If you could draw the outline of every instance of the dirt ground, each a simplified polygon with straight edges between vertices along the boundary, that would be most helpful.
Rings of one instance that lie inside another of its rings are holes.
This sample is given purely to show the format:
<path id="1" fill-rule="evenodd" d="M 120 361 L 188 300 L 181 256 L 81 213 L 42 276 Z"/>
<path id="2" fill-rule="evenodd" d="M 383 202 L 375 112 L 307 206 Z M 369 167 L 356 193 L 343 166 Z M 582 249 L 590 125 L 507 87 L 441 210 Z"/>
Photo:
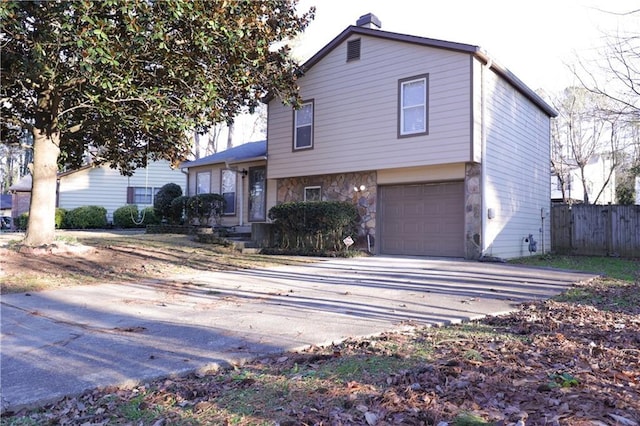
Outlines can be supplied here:
<path id="1" fill-rule="evenodd" d="M 19 246 L 23 235 L 16 233 L 0 233 L 0 293 L 9 293 L 41 290 L 76 285 L 98 284 L 105 281 L 133 281 L 145 278 L 153 278 L 197 270 L 209 271 L 251 267 L 257 265 L 270 265 L 280 263 L 299 263 L 305 261 L 292 258 L 242 254 L 231 247 L 198 243 L 191 236 L 183 235 L 144 234 L 140 231 L 116 232 L 67 231 L 59 233 L 55 245 L 30 250 Z"/>

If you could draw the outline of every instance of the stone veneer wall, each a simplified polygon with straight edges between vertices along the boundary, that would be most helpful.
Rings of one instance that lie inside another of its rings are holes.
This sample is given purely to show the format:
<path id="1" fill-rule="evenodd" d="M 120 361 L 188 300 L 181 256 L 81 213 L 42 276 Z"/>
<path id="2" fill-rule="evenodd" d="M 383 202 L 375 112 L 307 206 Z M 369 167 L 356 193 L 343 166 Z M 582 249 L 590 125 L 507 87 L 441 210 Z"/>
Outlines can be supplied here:
<path id="1" fill-rule="evenodd" d="M 477 259 L 481 256 L 482 220 L 481 165 L 476 163 L 467 163 L 465 169 L 465 258 L 470 259 Z"/>
<path id="2" fill-rule="evenodd" d="M 310 186 L 321 186 L 322 201 L 350 201 L 356 204 L 361 219 L 360 223 L 359 236 L 365 238 L 367 234 L 375 238 L 375 230 L 377 187 L 377 175 L 375 171 L 349 173 L 278 179 L 277 186 L 277 203 L 300 201 L 304 201 L 304 188 Z M 364 190 L 355 191 L 354 188 L 362 185 L 366 186 Z"/>

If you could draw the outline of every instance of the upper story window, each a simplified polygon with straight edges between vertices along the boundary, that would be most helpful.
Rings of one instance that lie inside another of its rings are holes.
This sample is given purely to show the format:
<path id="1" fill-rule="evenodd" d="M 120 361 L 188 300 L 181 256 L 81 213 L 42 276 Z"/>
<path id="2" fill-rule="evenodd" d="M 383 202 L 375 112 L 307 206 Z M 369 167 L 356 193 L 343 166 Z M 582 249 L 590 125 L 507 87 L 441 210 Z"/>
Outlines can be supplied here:
<path id="1" fill-rule="evenodd" d="M 303 103 L 300 109 L 294 111 L 294 141 L 293 148 L 294 150 L 309 149 L 313 148 L 313 132 L 314 110 L 314 103 L 312 99 Z"/>
<path id="2" fill-rule="evenodd" d="M 423 75 L 399 80 L 398 95 L 398 136 L 402 137 L 426 134 L 428 133 L 428 104 L 427 100 L 428 88 L 428 75 Z"/>

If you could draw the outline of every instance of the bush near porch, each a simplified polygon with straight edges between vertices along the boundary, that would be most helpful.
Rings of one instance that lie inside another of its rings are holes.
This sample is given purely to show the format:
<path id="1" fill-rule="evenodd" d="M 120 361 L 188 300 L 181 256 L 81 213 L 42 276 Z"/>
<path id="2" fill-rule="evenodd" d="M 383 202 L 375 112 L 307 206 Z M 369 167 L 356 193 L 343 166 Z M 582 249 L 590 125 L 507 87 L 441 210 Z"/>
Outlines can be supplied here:
<path id="1" fill-rule="evenodd" d="M 292 202 L 280 204 L 270 209 L 269 218 L 274 221 L 275 248 L 301 253 L 313 253 L 318 254 L 329 251 L 341 251 L 344 246 L 343 239 L 350 236 L 354 239 L 357 235 L 357 229 L 359 217 L 356 207 L 352 203 L 339 201 L 321 201 L 317 202 Z"/>

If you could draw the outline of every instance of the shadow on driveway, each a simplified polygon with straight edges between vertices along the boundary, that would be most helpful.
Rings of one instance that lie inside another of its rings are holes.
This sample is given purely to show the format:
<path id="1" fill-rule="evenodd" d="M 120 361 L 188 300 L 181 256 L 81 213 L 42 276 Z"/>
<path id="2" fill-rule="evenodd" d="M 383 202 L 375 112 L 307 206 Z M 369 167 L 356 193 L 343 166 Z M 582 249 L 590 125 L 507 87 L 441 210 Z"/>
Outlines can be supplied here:
<path id="1" fill-rule="evenodd" d="M 211 272 L 142 282 L 67 288 L 36 293 L 3 295 L 1 353 L 2 411 L 40 404 L 100 386 L 130 384 L 145 380 L 239 363 L 266 354 L 337 342 L 349 337 L 369 336 L 413 326 L 431 326 L 464 321 L 513 311 L 523 302 L 551 297 L 572 284 L 592 278 L 589 274 L 508 265 L 437 259 L 386 257 L 323 260 L 313 264 L 221 272 Z"/>

